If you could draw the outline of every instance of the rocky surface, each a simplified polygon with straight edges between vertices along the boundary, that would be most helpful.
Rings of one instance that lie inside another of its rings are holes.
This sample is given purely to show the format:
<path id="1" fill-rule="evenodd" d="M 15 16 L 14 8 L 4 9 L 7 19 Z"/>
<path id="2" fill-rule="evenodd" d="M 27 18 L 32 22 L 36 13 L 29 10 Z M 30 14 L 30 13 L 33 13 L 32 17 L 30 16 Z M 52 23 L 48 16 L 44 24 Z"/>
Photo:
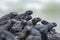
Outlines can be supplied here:
<path id="1" fill-rule="evenodd" d="M 26 12 L 22 14 L 18 14 L 17 12 L 12 12 L 8 14 L 1 17 L 0 20 L 0 40 L 60 40 L 60 34 L 56 32 L 55 33 L 55 29 L 52 29 L 57 26 L 57 24 L 53 22 L 49 22 L 38 17 L 34 18 L 33 19 L 31 15 L 34 13 L 30 10 L 29 10 L 27 11 Z M 39 22 L 42 24 L 37 24 Z M 32 19 L 32 20 L 31 21 L 31 19 Z"/>

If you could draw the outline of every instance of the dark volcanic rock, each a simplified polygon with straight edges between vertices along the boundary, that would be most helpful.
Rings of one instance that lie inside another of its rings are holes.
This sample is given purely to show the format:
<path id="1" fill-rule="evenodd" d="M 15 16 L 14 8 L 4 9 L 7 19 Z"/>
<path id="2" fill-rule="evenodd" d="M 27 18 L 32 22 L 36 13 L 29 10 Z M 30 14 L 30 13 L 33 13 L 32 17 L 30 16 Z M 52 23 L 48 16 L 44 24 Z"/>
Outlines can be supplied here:
<path id="1" fill-rule="evenodd" d="M 17 12 L 11 12 L 9 14 L 7 14 L 0 18 L 0 40 L 60 40 L 60 33 L 58 33 L 55 31 L 54 27 L 56 27 L 57 25 L 55 22 L 49 22 L 45 20 L 41 20 L 41 18 L 38 17 L 32 19 L 32 16 L 31 16 L 33 13 L 31 10 L 26 11 L 25 13 L 22 14 L 17 14 Z M 40 22 L 40 24 L 37 23 Z M 31 19 L 32 19 L 32 20 Z"/>
<path id="2" fill-rule="evenodd" d="M 51 35 L 47 38 L 50 40 L 60 40 L 60 33 L 55 34 Z"/>
<path id="3" fill-rule="evenodd" d="M 0 29 L 0 38 L 6 38 L 6 40 L 16 40 L 15 36 L 11 33 L 7 31 Z"/>
<path id="4" fill-rule="evenodd" d="M 25 39 L 28 40 L 41 40 L 41 37 L 40 36 L 36 36 L 30 35 Z"/>

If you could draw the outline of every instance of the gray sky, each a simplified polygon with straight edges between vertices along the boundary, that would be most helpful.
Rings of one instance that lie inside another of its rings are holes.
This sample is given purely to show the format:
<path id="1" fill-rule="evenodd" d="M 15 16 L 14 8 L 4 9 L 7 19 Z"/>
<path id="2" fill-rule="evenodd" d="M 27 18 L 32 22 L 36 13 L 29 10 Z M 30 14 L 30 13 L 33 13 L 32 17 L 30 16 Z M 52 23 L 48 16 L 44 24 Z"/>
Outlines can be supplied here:
<path id="1" fill-rule="evenodd" d="M 26 9 L 27 8 L 33 8 L 40 9 L 43 5 L 43 4 L 48 3 L 52 1 L 53 2 L 60 3 L 60 0 L 4 0 L 0 0 L 0 9 L 2 10 L 9 9 L 9 5 L 8 7 L 9 4 L 14 5 L 18 4 L 20 2 L 21 3 L 22 2 L 23 4 L 23 1 L 27 2 L 25 4 Z M 41 4 L 39 4 L 40 2 Z M 32 3 L 31 4 L 31 2 L 32 2 Z"/>

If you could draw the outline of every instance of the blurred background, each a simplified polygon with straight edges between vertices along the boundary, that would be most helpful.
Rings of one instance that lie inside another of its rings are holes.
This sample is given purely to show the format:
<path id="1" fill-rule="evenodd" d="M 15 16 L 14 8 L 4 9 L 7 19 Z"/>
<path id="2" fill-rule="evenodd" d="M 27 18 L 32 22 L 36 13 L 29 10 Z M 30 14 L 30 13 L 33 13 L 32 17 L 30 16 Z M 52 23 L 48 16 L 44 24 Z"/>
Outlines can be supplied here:
<path id="1" fill-rule="evenodd" d="M 56 30 L 56 31 L 60 33 L 60 0 L 0 0 L 0 17 L 2 17 L 2 16 L 7 14 L 8 13 L 12 11 L 17 12 L 20 14 L 21 13 L 23 13 L 28 10 L 31 10 L 35 13 L 31 16 L 33 16 L 33 18 L 35 17 L 39 17 L 43 20 L 46 20 L 51 22 L 55 22 L 59 25 L 55 28 Z"/>

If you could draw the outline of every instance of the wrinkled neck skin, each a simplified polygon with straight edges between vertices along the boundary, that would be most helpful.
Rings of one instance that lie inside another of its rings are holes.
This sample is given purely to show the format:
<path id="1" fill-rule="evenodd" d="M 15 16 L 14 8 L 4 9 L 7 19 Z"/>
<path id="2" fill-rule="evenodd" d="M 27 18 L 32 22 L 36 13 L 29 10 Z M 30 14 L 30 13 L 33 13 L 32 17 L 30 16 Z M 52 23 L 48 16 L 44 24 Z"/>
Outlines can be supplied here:
<path id="1" fill-rule="evenodd" d="M 33 22 L 32 20 L 32 25 L 34 26 L 39 22 Z"/>
<path id="2" fill-rule="evenodd" d="M 25 14 L 24 12 L 24 16 L 27 16 L 26 12 Z"/>
<path id="3" fill-rule="evenodd" d="M 54 27 L 49 24 L 47 26 L 48 28 L 48 32 L 50 32 Z"/>

